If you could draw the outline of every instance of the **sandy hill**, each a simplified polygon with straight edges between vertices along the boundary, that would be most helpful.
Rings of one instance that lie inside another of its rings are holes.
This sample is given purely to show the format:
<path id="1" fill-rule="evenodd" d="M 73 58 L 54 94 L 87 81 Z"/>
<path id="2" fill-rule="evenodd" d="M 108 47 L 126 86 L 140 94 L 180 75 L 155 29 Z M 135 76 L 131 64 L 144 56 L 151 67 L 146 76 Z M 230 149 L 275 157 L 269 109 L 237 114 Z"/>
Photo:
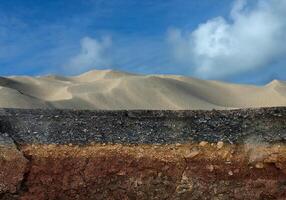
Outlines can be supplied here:
<path id="1" fill-rule="evenodd" d="M 225 109 L 255 107 L 286 106 L 286 82 L 275 80 L 264 86 L 257 86 L 232 84 L 216 81 L 209 81 L 201 80 L 189 77 L 170 75 L 142 75 L 126 73 L 109 70 L 94 70 L 78 76 L 69 77 L 51 76 L 30 77 L 24 76 L 0 77 L 0 107 L 13 108 L 62 108 L 85 109 L 169 109 L 177 110 L 178 109 Z"/>

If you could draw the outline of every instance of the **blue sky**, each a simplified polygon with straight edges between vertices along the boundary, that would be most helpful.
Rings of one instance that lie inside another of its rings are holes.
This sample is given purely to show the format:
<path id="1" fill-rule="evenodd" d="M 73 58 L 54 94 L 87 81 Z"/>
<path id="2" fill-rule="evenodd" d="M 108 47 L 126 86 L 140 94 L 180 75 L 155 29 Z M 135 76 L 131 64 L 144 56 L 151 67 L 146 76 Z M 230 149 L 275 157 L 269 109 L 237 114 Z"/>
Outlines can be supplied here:
<path id="1" fill-rule="evenodd" d="M 286 3 L 282 0 L 219 0 L 202 0 L 198 1 L 178 0 L 69 0 L 10 0 L 1 2 L 0 7 L 0 74 L 4 76 L 9 75 L 37 75 L 52 74 L 69 75 L 78 74 L 93 69 L 104 69 L 109 68 L 126 71 L 141 73 L 179 74 L 208 79 L 216 79 L 233 82 L 263 84 L 273 79 L 286 79 L 286 49 L 284 44 L 286 40 Z"/>

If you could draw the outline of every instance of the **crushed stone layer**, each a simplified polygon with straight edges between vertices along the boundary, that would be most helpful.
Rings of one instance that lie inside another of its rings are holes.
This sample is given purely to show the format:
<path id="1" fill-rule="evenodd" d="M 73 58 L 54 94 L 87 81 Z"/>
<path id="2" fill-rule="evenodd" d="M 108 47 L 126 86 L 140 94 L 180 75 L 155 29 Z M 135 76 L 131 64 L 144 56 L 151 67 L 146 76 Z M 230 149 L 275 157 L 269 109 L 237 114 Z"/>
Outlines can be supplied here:
<path id="1" fill-rule="evenodd" d="M 254 136 L 271 143 L 286 142 L 286 107 L 277 107 L 275 108 L 245 109 L 219 111 L 215 110 L 211 111 L 146 111 L 142 110 L 138 111 L 93 111 L 71 110 L 48 110 L 0 109 L 0 133 L 8 133 L 17 144 L 75 144 L 86 145 L 93 142 L 98 143 L 146 144 L 158 144 L 187 143 L 191 141 L 203 141 L 214 142 L 223 141 L 231 144 L 234 143 L 238 144 L 243 142 L 250 137 Z"/>
<path id="2" fill-rule="evenodd" d="M 28 170 L 17 191 L 13 190 L 2 193 L 1 199 L 41 200 L 48 199 L 145 199 L 246 199 L 285 199 L 286 195 L 286 146 L 281 144 L 270 145 L 263 143 L 254 143 L 250 141 L 243 145 L 231 145 L 223 143 L 209 143 L 205 142 L 184 144 L 164 145 L 102 145 L 96 144 L 83 147 L 72 145 L 26 145 L 21 147 L 21 151 L 25 157 L 29 159 Z"/>

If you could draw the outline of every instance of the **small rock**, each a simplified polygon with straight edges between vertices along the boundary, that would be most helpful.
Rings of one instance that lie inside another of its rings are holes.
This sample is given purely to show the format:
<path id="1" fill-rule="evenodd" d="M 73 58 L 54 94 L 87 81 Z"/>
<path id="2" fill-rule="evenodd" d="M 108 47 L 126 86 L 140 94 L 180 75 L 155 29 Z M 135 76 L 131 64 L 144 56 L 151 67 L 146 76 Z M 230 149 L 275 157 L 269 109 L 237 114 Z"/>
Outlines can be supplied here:
<path id="1" fill-rule="evenodd" d="M 199 144 L 199 145 L 204 147 L 205 146 L 209 143 L 205 141 L 201 141 Z"/>
<path id="2" fill-rule="evenodd" d="M 231 163 L 231 157 L 233 156 L 228 156 L 230 157 L 227 157 L 226 161 L 229 163 Z"/>
<path id="3" fill-rule="evenodd" d="M 198 151 L 193 151 L 189 153 L 185 156 L 188 158 L 192 158 L 196 156 L 201 152 Z"/>
<path id="4" fill-rule="evenodd" d="M 126 172 L 124 171 L 119 171 L 117 174 L 117 175 L 122 176 L 126 175 Z"/>
<path id="5" fill-rule="evenodd" d="M 233 174 L 232 170 L 231 172 L 230 170 L 228 173 L 229 176 L 232 176 Z"/>
<path id="6" fill-rule="evenodd" d="M 221 141 L 220 140 L 217 144 L 217 148 L 220 149 L 223 147 L 224 143 Z"/>
<path id="7" fill-rule="evenodd" d="M 215 171 L 214 170 L 214 166 L 212 165 L 207 165 L 208 166 L 206 168 L 211 172 Z"/>
<path id="8" fill-rule="evenodd" d="M 264 164 L 260 162 L 258 164 L 257 162 L 255 166 L 257 169 L 261 169 L 264 168 Z"/>
<path id="9" fill-rule="evenodd" d="M 214 194 L 217 194 L 217 188 L 214 188 L 213 192 L 214 190 Z"/>

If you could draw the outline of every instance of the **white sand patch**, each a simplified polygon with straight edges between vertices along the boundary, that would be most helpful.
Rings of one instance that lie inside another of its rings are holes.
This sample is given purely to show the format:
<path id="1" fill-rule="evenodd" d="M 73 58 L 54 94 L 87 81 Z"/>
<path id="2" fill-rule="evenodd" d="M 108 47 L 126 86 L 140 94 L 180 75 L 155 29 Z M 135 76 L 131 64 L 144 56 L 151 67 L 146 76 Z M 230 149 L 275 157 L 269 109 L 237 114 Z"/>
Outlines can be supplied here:
<path id="1" fill-rule="evenodd" d="M 63 108 L 86 109 L 169 109 L 173 110 L 188 109 L 202 109 L 206 110 L 215 109 L 227 109 L 257 107 L 286 106 L 286 83 L 282 81 L 274 81 L 264 86 L 243 85 L 226 83 L 218 81 L 209 81 L 201 80 L 189 77 L 170 75 L 142 75 L 126 73 L 110 70 L 94 70 L 78 76 L 70 77 L 51 76 L 37 77 L 19 77 L 15 76 L 0 79 L 0 107 L 21 108 Z"/>

